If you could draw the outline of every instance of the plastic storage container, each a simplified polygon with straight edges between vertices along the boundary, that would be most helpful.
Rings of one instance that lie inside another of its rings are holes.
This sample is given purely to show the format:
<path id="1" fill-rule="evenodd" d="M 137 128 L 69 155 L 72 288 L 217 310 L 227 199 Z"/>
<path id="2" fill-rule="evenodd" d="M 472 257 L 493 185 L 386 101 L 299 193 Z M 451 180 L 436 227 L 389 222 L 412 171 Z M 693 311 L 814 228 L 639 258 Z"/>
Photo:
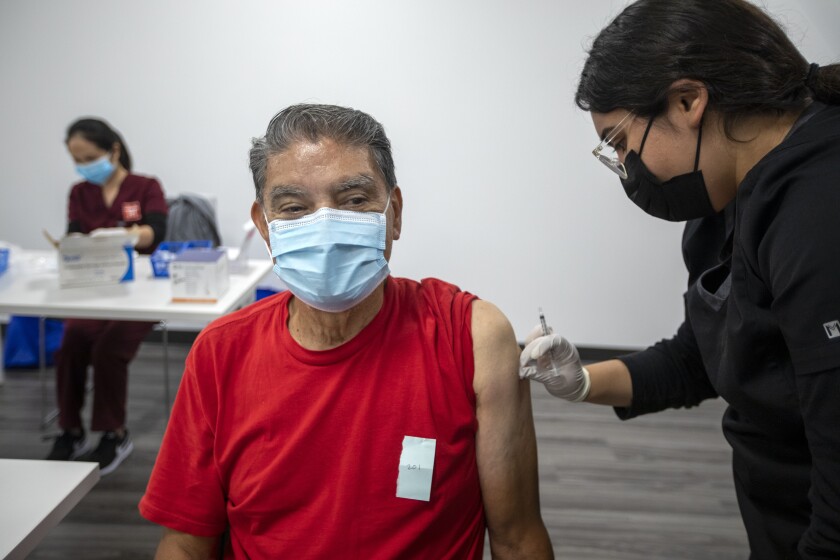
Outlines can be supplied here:
<path id="1" fill-rule="evenodd" d="M 201 248 L 212 249 L 213 245 L 211 240 L 192 240 L 190 241 L 168 241 L 162 242 L 152 254 L 150 260 L 155 277 L 169 277 L 169 263 L 180 253 L 186 249 L 199 249 Z"/>
<path id="2" fill-rule="evenodd" d="M 8 248 L 0 248 L 0 275 L 6 272 L 8 268 L 9 260 L 9 254 L 10 252 Z"/>

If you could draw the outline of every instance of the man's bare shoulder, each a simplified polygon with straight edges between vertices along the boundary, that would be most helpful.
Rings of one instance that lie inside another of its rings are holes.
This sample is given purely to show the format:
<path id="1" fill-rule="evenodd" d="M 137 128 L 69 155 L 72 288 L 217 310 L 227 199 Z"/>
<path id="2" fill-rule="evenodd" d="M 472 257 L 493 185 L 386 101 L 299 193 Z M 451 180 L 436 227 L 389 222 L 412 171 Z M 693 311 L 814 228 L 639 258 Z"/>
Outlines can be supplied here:
<path id="1" fill-rule="evenodd" d="M 474 382 L 474 388 L 478 394 L 492 386 L 504 385 L 511 386 L 518 384 L 518 361 L 519 349 L 512 326 L 506 316 L 493 304 L 484 300 L 475 300 L 472 304 L 472 328 L 473 346 L 476 366 Z"/>
<path id="2" fill-rule="evenodd" d="M 484 341 L 494 341 L 502 342 L 506 341 L 516 343 L 513 330 L 507 317 L 493 304 L 485 300 L 477 299 L 472 302 L 472 312 L 473 318 L 472 323 L 474 339 L 478 338 Z"/>

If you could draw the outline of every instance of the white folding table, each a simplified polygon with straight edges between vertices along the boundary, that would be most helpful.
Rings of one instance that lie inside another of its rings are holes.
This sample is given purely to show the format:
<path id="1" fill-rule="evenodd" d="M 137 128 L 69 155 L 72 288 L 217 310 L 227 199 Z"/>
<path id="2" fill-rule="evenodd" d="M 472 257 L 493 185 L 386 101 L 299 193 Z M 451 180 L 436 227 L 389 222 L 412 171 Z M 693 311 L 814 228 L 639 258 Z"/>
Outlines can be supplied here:
<path id="1" fill-rule="evenodd" d="M 7 560 L 24 559 L 39 543 L 95 485 L 99 479 L 98 463 L 88 462 L 0 459 L 0 558 Z"/>
<path id="2" fill-rule="evenodd" d="M 19 255 L 13 255 L 10 267 L 0 278 L 0 313 L 35 316 L 40 317 L 41 365 L 42 390 L 45 391 L 45 366 L 43 321 L 45 317 L 145 321 L 158 322 L 161 326 L 164 346 L 165 406 L 167 414 L 170 406 L 168 360 L 168 323 L 196 323 L 204 325 L 252 301 L 256 285 L 272 268 L 271 260 L 249 260 L 243 273 L 231 274 L 228 291 L 216 303 L 172 303 L 171 298 L 171 286 L 169 278 L 154 278 L 149 257 L 141 256 L 134 260 L 134 281 L 104 286 L 63 288 L 59 286 L 57 267 L 57 253 L 53 251 L 24 251 Z M 52 420 L 43 415 L 45 425 Z M 0 368 L 0 383 L 2 383 L 2 368 Z"/>

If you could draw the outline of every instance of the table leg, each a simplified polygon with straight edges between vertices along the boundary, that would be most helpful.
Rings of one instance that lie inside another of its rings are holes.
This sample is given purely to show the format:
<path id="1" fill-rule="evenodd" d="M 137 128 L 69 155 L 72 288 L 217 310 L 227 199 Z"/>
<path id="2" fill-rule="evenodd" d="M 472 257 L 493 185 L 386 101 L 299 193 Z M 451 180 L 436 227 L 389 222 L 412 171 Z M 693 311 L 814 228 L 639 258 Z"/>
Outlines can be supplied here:
<path id="1" fill-rule="evenodd" d="M 169 417 L 171 403 L 170 396 L 169 362 L 168 351 L 168 327 L 166 321 L 161 321 L 160 324 L 163 346 L 164 370 L 164 407 L 167 420 Z"/>
<path id="2" fill-rule="evenodd" d="M 55 407 L 49 412 L 47 412 L 47 403 L 49 399 L 46 375 L 46 341 L 45 324 L 46 318 L 43 316 L 39 316 L 38 326 L 39 366 L 39 374 L 41 389 L 41 416 L 42 420 L 41 425 L 42 429 L 46 428 L 55 420 L 58 415 L 58 411 Z"/>
<path id="3" fill-rule="evenodd" d="M 2 336 L 2 334 L 0 331 L 0 386 L 2 386 L 4 382 L 4 369 L 5 365 L 4 354 L 4 350 L 5 342 Z"/>

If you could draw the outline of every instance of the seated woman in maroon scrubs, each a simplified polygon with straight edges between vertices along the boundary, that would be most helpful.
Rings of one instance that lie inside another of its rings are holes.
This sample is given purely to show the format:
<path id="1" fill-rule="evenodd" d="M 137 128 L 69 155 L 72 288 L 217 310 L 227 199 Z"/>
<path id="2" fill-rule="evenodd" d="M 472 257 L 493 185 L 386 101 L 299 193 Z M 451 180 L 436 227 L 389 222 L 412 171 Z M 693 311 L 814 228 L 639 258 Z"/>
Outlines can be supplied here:
<path id="1" fill-rule="evenodd" d="M 149 322 L 71 319 L 66 322 L 62 345 L 56 355 L 57 395 L 61 433 L 57 438 L 47 460 L 82 460 L 98 462 L 103 475 L 111 472 L 134 450 L 125 424 L 128 364 L 135 356 L 140 344 L 154 324 Z M 68 129 L 66 139 L 67 148 L 83 181 L 74 185 L 70 192 L 68 208 L 68 233 L 89 233 L 97 229 L 120 227 L 125 228 L 140 237 L 136 247 L 139 253 L 150 254 L 165 236 L 167 207 L 160 183 L 154 178 L 133 174 L 128 149 L 119 134 L 102 120 L 87 118 L 74 122 Z M 91 430 L 103 432 L 97 448 L 92 449 L 85 432 L 80 414 L 84 401 L 88 365 L 93 367 L 94 389 Z"/>

